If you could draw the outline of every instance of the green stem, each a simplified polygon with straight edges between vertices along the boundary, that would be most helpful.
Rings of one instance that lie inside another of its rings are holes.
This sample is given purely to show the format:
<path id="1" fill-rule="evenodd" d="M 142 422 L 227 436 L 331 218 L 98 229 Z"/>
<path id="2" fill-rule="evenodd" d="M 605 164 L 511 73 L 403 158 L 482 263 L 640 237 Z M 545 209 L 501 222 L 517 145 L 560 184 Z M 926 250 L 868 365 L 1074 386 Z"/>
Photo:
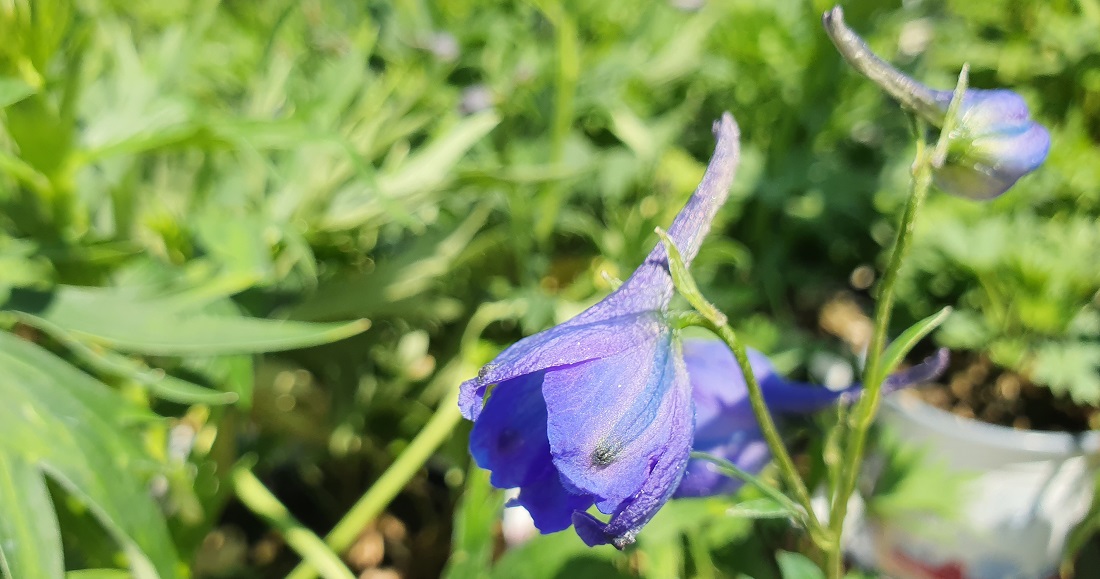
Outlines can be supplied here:
<path id="1" fill-rule="evenodd" d="M 285 507 L 255 476 L 248 468 L 238 467 L 230 475 L 236 495 L 251 511 L 258 515 L 279 531 L 291 547 L 326 579 L 356 579 L 354 575 L 341 560 L 319 537 L 296 520 Z"/>
<path id="2" fill-rule="evenodd" d="M 706 318 L 704 325 L 719 337 L 734 354 L 745 378 L 748 389 L 750 404 L 761 431 L 785 482 L 793 490 L 796 500 L 805 512 L 811 537 L 818 546 L 823 548 L 830 543 L 832 538 L 828 536 L 828 529 L 822 524 L 814 512 L 808 490 L 786 448 L 765 403 L 762 390 L 753 372 L 744 346 L 737 337 L 733 329 L 726 323 Z"/>
<path id="3" fill-rule="evenodd" d="M 724 474 L 741 480 L 755 487 L 767 496 L 784 507 L 791 512 L 800 513 L 802 508 L 789 497 L 773 486 L 765 482 L 751 473 L 740 468 L 731 461 L 702 452 L 692 451 L 689 456 L 693 459 L 703 460 L 713 464 Z"/>
<path id="4" fill-rule="evenodd" d="M 917 214 L 931 186 L 934 169 L 944 164 L 951 135 L 955 130 L 959 110 L 968 79 L 968 67 L 964 66 L 934 150 L 928 150 L 922 130 L 918 131 L 917 153 L 913 166 L 913 177 L 908 198 L 890 257 L 881 282 L 875 311 L 873 332 L 869 346 L 863 376 L 865 391 L 852 413 L 848 425 L 850 430 L 832 503 L 829 521 L 832 543 L 827 550 L 827 571 L 830 579 L 839 579 L 844 575 L 842 533 L 849 498 L 854 491 L 860 472 L 869 431 L 880 406 L 884 376 L 880 367 L 895 296 L 894 289 L 903 260 L 911 244 Z"/>
<path id="5" fill-rule="evenodd" d="M 370 522 L 378 516 L 415 475 L 436 450 L 449 436 L 461 419 L 457 401 L 457 388 L 441 402 L 434 415 L 396 460 L 353 506 L 325 538 L 327 545 L 336 552 L 342 552 L 348 548 Z M 288 575 L 286 579 L 314 579 L 318 569 L 311 560 L 305 559 Z"/>

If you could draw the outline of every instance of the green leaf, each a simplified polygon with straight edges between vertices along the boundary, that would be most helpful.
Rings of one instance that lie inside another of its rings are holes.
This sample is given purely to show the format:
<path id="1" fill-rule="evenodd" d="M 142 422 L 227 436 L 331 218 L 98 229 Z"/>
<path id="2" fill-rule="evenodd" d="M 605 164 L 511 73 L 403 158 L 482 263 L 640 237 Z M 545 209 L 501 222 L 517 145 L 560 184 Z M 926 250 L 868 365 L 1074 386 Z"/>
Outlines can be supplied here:
<path id="1" fill-rule="evenodd" d="M 337 277 L 322 284 L 312 296 L 292 310 L 291 317 L 298 319 L 323 320 L 352 316 L 367 316 L 384 315 L 393 316 L 408 315 L 424 309 L 423 294 L 442 277 L 453 270 L 460 256 L 484 225 L 491 211 L 491 205 L 484 203 L 473 209 L 468 217 L 450 231 L 440 231 L 420 237 L 400 255 L 391 260 L 381 261 L 370 273 L 358 273 Z"/>
<path id="2" fill-rule="evenodd" d="M 805 514 L 799 505 L 776 488 L 768 484 L 752 474 L 738 467 L 730 461 L 701 452 L 693 451 L 690 458 L 704 460 L 710 462 L 724 475 L 744 481 L 761 491 L 773 503 L 778 504 L 787 515 L 801 521 L 805 521 Z"/>
<path id="3" fill-rule="evenodd" d="M 623 554 L 613 549 L 594 549 L 586 546 L 573 531 L 537 536 L 525 543 L 504 553 L 492 568 L 491 575 L 492 579 L 556 579 L 562 577 L 573 579 L 624 579 L 635 576 L 624 572 L 616 562 L 623 563 Z"/>
<path id="4" fill-rule="evenodd" d="M 83 570 L 71 571 L 65 574 L 65 579 L 129 579 L 133 576 L 130 572 L 119 569 L 87 569 Z"/>
<path id="5" fill-rule="evenodd" d="M 20 79 L 9 77 L 0 77 L 0 109 L 19 102 L 37 92 L 34 88 Z"/>
<path id="6" fill-rule="evenodd" d="M 879 383 L 894 371 L 916 344 L 938 327 L 950 316 L 952 309 L 949 305 L 938 312 L 919 321 L 907 329 L 888 345 L 883 354 L 880 372 L 877 379 Z"/>
<path id="7" fill-rule="evenodd" d="M 758 519 L 788 518 L 798 519 L 803 518 L 800 511 L 793 510 L 789 507 L 771 498 L 764 497 L 762 498 L 752 499 L 741 502 L 729 508 L 726 512 L 727 516 Z"/>
<path id="8" fill-rule="evenodd" d="M 1038 347 L 1034 355 L 1034 363 L 1031 377 L 1037 382 L 1048 386 L 1056 394 L 1063 395 L 1068 394 L 1077 404 L 1094 406 L 1100 403 L 1100 343 L 1084 341 L 1068 340 L 1064 341 L 1049 341 Z"/>
<path id="9" fill-rule="evenodd" d="M 145 410 L 129 404 L 112 389 L 78 371 L 40 347 L 0 331 L 0 425 L 0 453 L 7 480 L 19 480 L 18 502 L 0 508 L 0 550 L 11 569 L 43 569 L 47 574 L 32 573 L 13 577 L 58 577 L 59 541 L 56 536 L 55 512 L 46 499 L 43 476 L 53 479 L 69 494 L 86 506 L 126 554 L 135 578 L 176 577 L 178 559 L 164 519 L 143 480 L 153 464 L 128 426 L 154 417 Z M 36 561 L 27 561 L 26 554 L 35 553 Z M 5 495 L 0 501 L 9 503 L 12 497 Z"/>
<path id="10" fill-rule="evenodd" d="M 185 404 L 208 404 L 213 405 L 232 404 L 243 397 L 237 392 L 222 392 L 203 387 L 167 374 L 163 370 L 149 368 L 139 361 L 103 348 L 89 346 L 60 327 L 42 318 L 27 318 L 31 323 L 57 340 L 85 364 L 101 373 L 133 381 L 147 388 L 151 394 L 165 400 Z"/>
<path id="11" fill-rule="evenodd" d="M 370 325 L 368 320 L 326 324 L 211 315 L 182 307 L 170 297 L 149 297 L 132 294 L 118 288 L 91 288 L 59 286 L 50 294 L 17 289 L 0 309 L 18 312 L 27 324 L 46 327 L 42 320 L 62 328 L 77 338 L 130 353 L 177 356 L 258 353 L 302 348 L 336 341 L 365 331 Z"/>
<path id="12" fill-rule="evenodd" d="M 445 135 L 437 138 L 413 155 L 396 170 L 379 175 L 371 187 L 365 189 L 361 187 L 344 190 L 333 201 L 324 220 L 323 227 L 329 229 L 348 229 L 359 225 L 378 214 L 384 209 L 386 201 L 395 201 L 416 193 L 421 193 L 437 189 L 449 181 L 454 165 L 478 142 L 501 122 L 496 112 L 483 112 L 464 119 Z"/>
<path id="13" fill-rule="evenodd" d="M 503 502 L 503 496 L 501 492 L 494 489 L 489 481 L 489 473 L 470 463 L 461 502 L 455 514 L 455 521 L 452 552 L 443 575 L 446 579 L 481 579 L 489 576 L 488 571 L 492 560 L 495 543 L 495 525 L 500 519 Z"/>
<path id="14" fill-rule="evenodd" d="M 823 571 L 809 559 L 803 555 L 798 553 L 783 551 L 779 551 L 776 555 L 777 562 L 779 566 L 784 579 L 825 579 L 825 575 Z"/>
<path id="15" fill-rule="evenodd" d="M 50 516 L 54 511 L 45 482 L 39 469 L 22 457 L 0 451 L 0 567 L 8 578 L 29 577 L 53 578 L 62 576 L 64 572 L 60 531 L 56 517 Z"/>

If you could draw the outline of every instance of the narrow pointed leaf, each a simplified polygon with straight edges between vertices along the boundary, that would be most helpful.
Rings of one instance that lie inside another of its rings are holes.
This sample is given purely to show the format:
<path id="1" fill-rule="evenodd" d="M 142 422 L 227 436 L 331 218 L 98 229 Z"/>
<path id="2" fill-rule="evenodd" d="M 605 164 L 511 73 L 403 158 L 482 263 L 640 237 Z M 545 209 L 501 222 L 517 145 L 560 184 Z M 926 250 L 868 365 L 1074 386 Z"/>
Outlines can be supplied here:
<path id="1" fill-rule="evenodd" d="M 899 335 L 886 349 L 882 358 L 881 373 L 877 380 L 879 382 L 894 371 L 905 358 L 915 345 L 943 323 L 953 311 L 949 305 L 938 312 L 919 321 Z"/>
<path id="2" fill-rule="evenodd" d="M 20 313 L 28 324 L 46 327 L 38 321 L 44 320 L 63 329 L 77 338 L 131 353 L 174 356 L 239 354 L 277 351 L 308 347 L 335 341 L 366 331 L 370 321 L 362 320 L 345 323 L 311 323 L 212 315 L 205 313 L 174 309 L 169 298 L 147 298 L 127 295 L 113 288 L 87 288 L 61 286 L 49 294 L 19 290 L 13 291 L 11 299 L 0 308 Z"/>
<path id="3" fill-rule="evenodd" d="M 729 516 L 756 519 L 767 519 L 784 518 L 801 519 L 800 512 L 792 510 L 788 507 L 770 498 L 758 498 L 741 502 L 728 509 L 725 513 Z"/>
<path id="4" fill-rule="evenodd" d="M 60 485 L 68 494 L 87 507 L 125 553 L 134 577 L 170 579 L 177 576 L 178 558 L 163 515 L 147 489 L 145 477 L 156 465 L 141 447 L 135 425 L 156 418 L 146 410 L 128 403 L 113 390 L 39 347 L 5 332 L 0 332 L 0 409 L 0 453 L 8 465 L 21 461 L 34 466 Z M 0 516 L 10 521 L 54 516 L 36 509 L 33 501 L 22 501 L 11 511 L 3 511 Z M 0 536 L 0 546 L 6 545 L 10 538 Z"/>
<path id="5" fill-rule="evenodd" d="M 0 568 L 7 577 L 39 577 L 43 579 L 62 578 L 64 574 L 60 530 L 42 473 L 32 464 L 22 457 L 0 452 Z"/>
<path id="6" fill-rule="evenodd" d="M 36 93 L 36 91 L 33 87 L 19 79 L 10 77 L 2 77 L 0 80 L 0 109 L 19 102 L 28 97 Z"/>
<path id="7" fill-rule="evenodd" d="M 402 199 L 414 194 L 438 189 L 450 180 L 454 167 L 468 151 L 500 123 L 500 117 L 493 111 L 473 115 L 463 120 L 445 135 L 437 138 L 414 154 L 397 169 L 379 175 L 372 185 L 346 189 L 336 196 L 325 216 L 323 226 L 328 229 L 346 229 L 358 226 L 379 214 L 385 209 L 386 203 Z"/>
<path id="8" fill-rule="evenodd" d="M 701 314 L 718 325 L 726 323 L 726 317 L 705 299 L 683 260 L 681 253 L 673 241 L 666 232 L 659 228 L 656 231 L 665 247 L 668 256 L 669 270 L 674 285 L 679 293 Z"/>

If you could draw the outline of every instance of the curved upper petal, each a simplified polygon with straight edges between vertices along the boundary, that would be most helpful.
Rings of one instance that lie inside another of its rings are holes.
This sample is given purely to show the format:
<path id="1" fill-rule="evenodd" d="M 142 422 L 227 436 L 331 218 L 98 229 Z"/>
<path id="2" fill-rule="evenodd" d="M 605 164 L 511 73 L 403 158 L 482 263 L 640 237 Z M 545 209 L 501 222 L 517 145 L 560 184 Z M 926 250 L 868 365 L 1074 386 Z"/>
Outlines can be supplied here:
<path id="1" fill-rule="evenodd" d="M 701 448 L 697 443 L 693 449 L 729 461 L 742 470 L 754 474 L 759 473 L 771 459 L 771 453 L 761 432 L 757 427 L 736 432 L 727 442 Z M 690 497 L 702 497 L 733 493 L 743 485 L 743 481 L 722 473 L 714 463 L 699 459 L 691 459 L 684 475 L 674 495 L 675 498 Z"/>
<path id="2" fill-rule="evenodd" d="M 460 388 L 459 404 L 465 418 L 476 421 L 481 413 L 484 395 L 488 386 L 522 376 L 557 367 L 572 365 L 619 354 L 634 347 L 638 343 L 648 341 L 668 328 L 656 311 L 616 315 L 600 318 L 590 315 L 586 312 L 564 323 L 519 341 L 505 350 L 480 370 L 479 377 L 463 382 Z"/>
<path id="3" fill-rule="evenodd" d="M 677 343 L 667 327 L 663 332 L 617 355 L 547 372 L 542 387 L 548 410 L 548 436 L 554 462 L 565 483 L 595 497 L 597 508 L 606 513 L 616 511 L 641 492 L 650 493 L 642 487 L 653 475 L 655 465 L 672 469 L 669 456 L 687 457 L 692 439 L 693 415 L 690 386 Z"/>
<path id="4" fill-rule="evenodd" d="M 657 244 L 644 261 L 616 291 L 575 317 L 553 328 L 521 340 L 504 351 L 492 362 L 483 367 L 477 378 L 464 382 L 461 386 L 459 403 L 464 417 L 476 421 L 481 411 L 484 395 L 489 385 L 530 373 L 615 355 L 656 333 L 664 322 L 659 320 L 674 293 L 664 245 Z M 687 265 L 696 255 L 716 213 L 727 198 L 740 158 L 739 129 L 731 114 L 725 113 L 713 126 L 718 142 L 700 184 L 668 229 L 669 236 L 676 243 Z"/>

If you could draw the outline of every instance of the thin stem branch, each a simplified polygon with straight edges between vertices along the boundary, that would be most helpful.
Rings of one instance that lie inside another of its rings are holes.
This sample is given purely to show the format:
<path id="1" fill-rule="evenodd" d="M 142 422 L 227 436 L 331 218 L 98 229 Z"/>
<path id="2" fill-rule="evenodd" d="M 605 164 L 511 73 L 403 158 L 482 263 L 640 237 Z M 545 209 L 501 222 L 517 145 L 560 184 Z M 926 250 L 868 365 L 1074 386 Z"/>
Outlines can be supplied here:
<path id="1" fill-rule="evenodd" d="M 745 347 L 740 341 L 731 327 L 727 323 L 705 318 L 704 326 L 717 335 L 732 351 L 744 375 L 748 389 L 750 404 L 761 431 L 785 482 L 792 490 L 799 505 L 805 510 L 810 529 L 811 537 L 821 547 L 828 545 L 828 530 L 820 521 L 814 512 L 808 490 L 786 448 L 764 400 L 763 392 L 751 368 Z"/>
<path id="2" fill-rule="evenodd" d="M 934 169 L 943 165 L 956 123 L 963 96 L 967 88 L 968 67 L 964 65 L 935 148 L 930 151 L 925 141 L 923 129 L 918 131 L 917 151 L 913 166 L 913 177 L 908 198 L 891 254 L 880 285 L 874 320 L 874 326 L 864 369 L 864 394 L 850 416 L 848 437 L 840 473 L 840 480 L 836 481 L 830 512 L 829 526 L 833 543 L 827 550 L 827 571 L 831 579 L 839 579 L 843 576 L 842 533 L 849 498 L 854 491 L 860 472 L 869 431 L 881 402 L 884 373 L 880 367 L 895 296 L 894 289 L 903 260 L 911 244 L 917 214 L 931 186 Z"/>
<path id="3" fill-rule="evenodd" d="M 290 546 L 326 579 L 356 579 L 354 575 L 337 555 L 315 534 L 295 519 L 286 508 L 255 476 L 247 467 L 237 467 L 230 475 L 236 495 L 250 510 L 262 518 L 280 532 Z"/>
<path id="4" fill-rule="evenodd" d="M 457 401 L 457 388 L 443 400 L 430 420 L 392 464 L 353 506 L 325 538 L 327 545 L 337 552 L 345 551 L 369 523 L 377 517 L 415 475 L 437 449 L 449 436 L 461 419 Z M 288 575 L 286 579 L 313 579 L 318 573 L 312 561 L 305 559 Z"/>

